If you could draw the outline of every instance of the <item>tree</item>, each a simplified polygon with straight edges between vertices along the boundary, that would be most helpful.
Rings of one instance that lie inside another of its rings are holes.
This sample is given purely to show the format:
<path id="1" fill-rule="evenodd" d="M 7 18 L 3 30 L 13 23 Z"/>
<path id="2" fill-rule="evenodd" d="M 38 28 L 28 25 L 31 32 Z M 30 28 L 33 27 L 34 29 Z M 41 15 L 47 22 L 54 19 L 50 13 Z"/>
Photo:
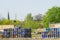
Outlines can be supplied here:
<path id="1" fill-rule="evenodd" d="M 39 14 L 35 16 L 34 19 L 36 21 L 42 21 L 43 17 L 43 15 L 41 14 Z"/>
<path id="2" fill-rule="evenodd" d="M 41 24 L 40 26 L 41 23 L 36 21 L 34 21 L 28 20 L 30 21 L 25 21 L 22 27 L 25 28 L 33 28 L 31 29 L 41 28 Z"/>
<path id="3" fill-rule="evenodd" d="M 10 24 L 17 25 L 21 25 L 21 22 L 18 20 L 11 20 L 14 21 Z"/>
<path id="4" fill-rule="evenodd" d="M 8 13 L 8 20 L 10 20 L 9 11 Z"/>
<path id="5" fill-rule="evenodd" d="M 40 23 L 41 21 L 38 22 L 33 20 L 32 14 L 30 13 L 31 14 L 27 14 L 26 18 L 22 26 L 24 27 L 22 28 L 30 28 L 35 29 L 39 27 L 40 27 Z"/>
<path id="6" fill-rule="evenodd" d="M 25 20 L 29 21 L 27 20 L 33 20 L 32 14 L 31 13 L 27 14 L 27 15 Z"/>
<path id="7" fill-rule="evenodd" d="M 33 18 L 31 13 L 27 14 L 27 15 L 24 21 L 23 26 L 25 28 L 31 28 L 33 25 Z"/>
<path id="8" fill-rule="evenodd" d="M 49 27 L 49 23 L 60 23 L 60 7 L 53 7 L 47 11 L 45 16 L 44 17 L 43 21 L 44 25 L 44 27 L 47 27 L 45 28 Z"/>

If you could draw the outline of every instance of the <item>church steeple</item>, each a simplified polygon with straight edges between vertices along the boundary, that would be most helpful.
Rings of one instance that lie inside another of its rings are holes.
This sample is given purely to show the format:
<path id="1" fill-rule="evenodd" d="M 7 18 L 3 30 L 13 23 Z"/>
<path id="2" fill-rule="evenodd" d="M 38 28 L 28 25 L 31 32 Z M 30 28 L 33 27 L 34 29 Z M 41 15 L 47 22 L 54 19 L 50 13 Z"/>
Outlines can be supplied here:
<path id="1" fill-rule="evenodd" d="M 8 11 L 8 20 L 10 20 L 10 16 Z"/>

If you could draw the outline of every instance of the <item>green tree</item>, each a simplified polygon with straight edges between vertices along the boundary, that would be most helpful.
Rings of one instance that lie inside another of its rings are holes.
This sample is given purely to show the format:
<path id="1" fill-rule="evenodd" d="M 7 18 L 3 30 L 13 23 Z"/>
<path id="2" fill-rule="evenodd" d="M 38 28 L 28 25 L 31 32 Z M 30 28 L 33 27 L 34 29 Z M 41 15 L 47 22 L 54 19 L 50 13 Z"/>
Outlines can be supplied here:
<path id="1" fill-rule="evenodd" d="M 30 13 L 28 14 L 27 15 L 25 19 L 26 21 L 31 20 L 33 20 L 32 14 Z"/>
<path id="2" fill-rule="evenodd" d="M 18 20 L 14 20 L 2 19 L 4 20 L 0 20 L 0 25 L 21 25 L 20 21 Z"/>
<path id="3" fill-rule="evenodd" d="M 8 11 L 8 20 L 10 20 L 10 16 Z"/>
<path id="4" fill-rule="evenodd" d="M 34 19 L 36 21 L 42 21 L 43 19 L 43 15 L 41 14 L 39 14 L 35 16 Z"/>
<path id="5" fill-rule="evenodd" d="M 27 14 L 26 18 L 23 24 L 23 27 L 26 28 L 30 28 L 35 29 L 39 27 L 40 27 L 40 22 L 42 21 L 37 22 L 39 21 L 34 21 L 32 15 L 33 14 Z"/>
<path id="6" fill-rule="evenodd" d="M 45 28 L 49 27 L 49 23 L 60 23 L 60 7 L 53 7 L 47 11 L 45 16 L 44 17 L 43 21 L 44 25 L 44 27 L 47 27 Z"/>
<path id="7" fill-rule="evenodd" d="M 35 21 L 28 20 L 30 21 L 25 21 L 23 25 L 23 28 L 30 28 L 35 29 L 40 27 L 41 28 L 40 24 L 42 23 Z"/>
<path id="8" fill-rule="evenodd" d="M 21 22 L 18 20 L 12 20 L 12 23 L 10 24 L 17 25 L 21 25 Z"/>
<path id="9" fill-rule="evenodd" d="M 33 25 L 33 18 L 31 13 L 27 14 L 27 15 L 24 21 L 23 26 L 25 28 L 31 28 Z"/>

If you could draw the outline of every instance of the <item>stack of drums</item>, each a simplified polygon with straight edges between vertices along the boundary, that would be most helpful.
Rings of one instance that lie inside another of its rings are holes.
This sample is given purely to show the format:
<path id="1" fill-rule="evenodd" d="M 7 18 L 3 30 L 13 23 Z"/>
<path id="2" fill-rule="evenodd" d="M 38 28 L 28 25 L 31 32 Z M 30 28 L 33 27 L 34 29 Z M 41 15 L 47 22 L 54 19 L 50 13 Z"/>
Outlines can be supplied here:
<path id="1" fill-rule="evenodd" d="M 21 37 L 21 28 L 19 27 L 15 27 L 13 30 L 13 37 L 16 38 Z"/>
<path id="2" fill-rule="evenodd" d="M 31 38 L 31 29 L 26 29 L 25 27 L 25 29 L 18 27 L 14 27 L 16 28 L 11 29 L 13 28 L 9 29 L 4 29 L 3 34 L 5 38 L 22 38 L 20 37 L 25 38 Z"/>
<path id="3" fill-rule="evenodd" d="M 5 38 L 10 38 L 10 33 L 9 29 L 4 29 L 4 30 L 3 34 Z"/>
<path id="4" fill-rule="evenodd" d="M 54 38 L 59 38 L 60 36 L 60 28 L 54 28 L 54 32 L 53 35 L 54 33 Z"/>
<path id="5" fill-rule="evenodd" d="M 46 28 L 46 32 L 42 32 L 42 38 L 60 38 L 60 28 Z"/>
<path id="6" fill-rule="evenodd" d="M 42 32 L 42 38 L 48 38 L 47 32 Z"/>
<path id="7" fill-rule="evenodd" d="M 14 38 L 14 32 L 13 28 L 10 32 L 10 33 L 11 36 L 9 37 Z"/>
<path id="8" fill-rule="evenodd" d="M 21 34 L 22 37 L 27 38 L 31 38 L 31 29 L 22 29 Z"/>
<path id="9" fill-rule="evenodd" d="M 14 38 L 18 38 L 18 34 L 17 36 L 18 32 L 18 30 L 19 29 L 15 28 L 13 30 L 13 36 Z"/>
<path id="10" fill-rule="evenodd" d="M 18 38 L 21 38 L 21 30 L 23 29 L 19 28 L 18 31 Z"/>

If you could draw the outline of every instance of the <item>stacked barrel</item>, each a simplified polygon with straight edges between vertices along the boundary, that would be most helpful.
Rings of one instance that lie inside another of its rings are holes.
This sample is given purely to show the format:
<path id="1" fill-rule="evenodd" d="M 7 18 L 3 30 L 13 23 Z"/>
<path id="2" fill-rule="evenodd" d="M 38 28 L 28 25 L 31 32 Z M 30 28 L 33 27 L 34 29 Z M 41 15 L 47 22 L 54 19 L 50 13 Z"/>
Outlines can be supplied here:
<path id="1" fill-rule="evenodd" d="M 20 27 L 14 27 L 16 28 L 11 29 L 13 28 L 9 29 L 4 29 L 3 34 L 5 38 L 22 38 L 20 37 L 25 38 L 29 37 L 30 39 L 31 35 L 31 29 L 25 29 L 27 28 L 24 29 Z"/>
<path id="2" fill-rule="evenodd" d="M 60 28 L 46 28 L 46 32 L 42 32 L 42 38 L 60 38 Z"/>
<path id="3" fill-rule="evenodd" d="M 4 29 L 3 36 L 6 38 L 10 38 L 10 30 L 8 29 Z"/>
<path id="4" fill-rule="evenodd" d="M 21 36 L 25 38 L 30 38 L 31 36 L 31 29 L 23 29 L 21 33 Z"/>

